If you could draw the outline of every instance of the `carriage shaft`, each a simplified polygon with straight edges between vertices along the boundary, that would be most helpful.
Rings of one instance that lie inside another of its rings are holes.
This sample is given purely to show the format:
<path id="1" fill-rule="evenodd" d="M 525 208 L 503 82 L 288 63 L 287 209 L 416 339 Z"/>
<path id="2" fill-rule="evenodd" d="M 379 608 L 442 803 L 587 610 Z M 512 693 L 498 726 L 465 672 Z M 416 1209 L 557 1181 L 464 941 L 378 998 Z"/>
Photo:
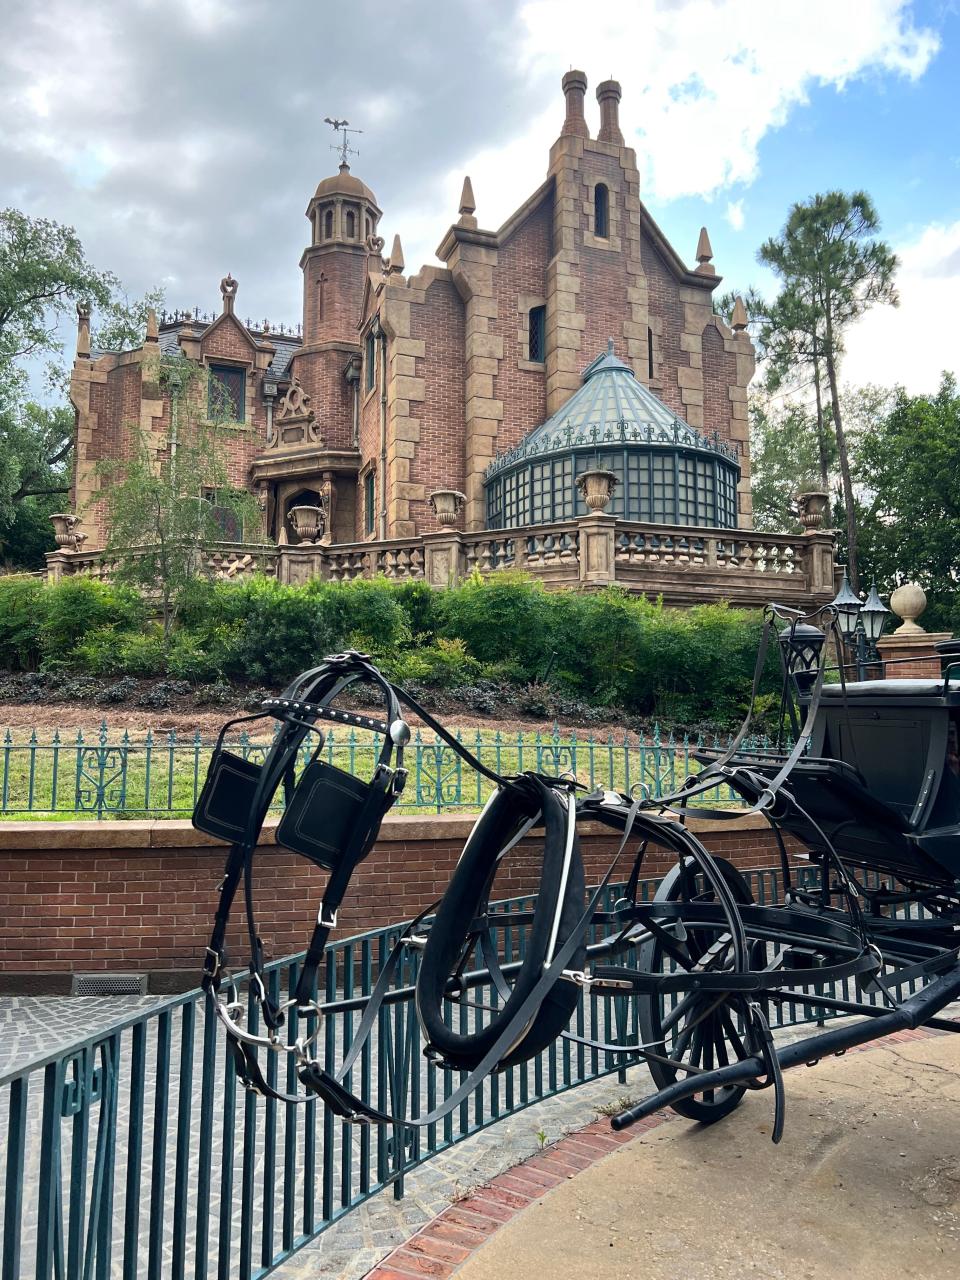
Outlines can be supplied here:
<path id="1" fill-rule="evenodd" d="M 901 1030 L 916 1028 L 931 1020 L 936 1013 L 960 995 L 960 963 L 955 963 L 949 971 L 893 1010 L 841 1027 L 837 1027 L 793 1043 L 776 1051 L 781 1069 L 808 1063 Z M 764 1077 L 767 1069 L 763 1058 L 755 1056 L 710 1071 L 706 1071 L 676 1082 L 612 1118 L 612 1129 L 621 1130 L 675 1102 L 727 1086 L 744 1085 Z"/>

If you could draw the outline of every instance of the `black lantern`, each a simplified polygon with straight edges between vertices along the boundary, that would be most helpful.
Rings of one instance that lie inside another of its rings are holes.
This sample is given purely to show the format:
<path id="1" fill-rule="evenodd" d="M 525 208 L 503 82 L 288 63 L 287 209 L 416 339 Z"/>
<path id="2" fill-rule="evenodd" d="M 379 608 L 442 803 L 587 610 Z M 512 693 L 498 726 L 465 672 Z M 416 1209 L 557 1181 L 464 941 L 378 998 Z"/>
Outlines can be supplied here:
<path id="1" fill-rule="evenodd" d="M 856 633 L 862 607 L 861 602 L 851 587 L 848 576 L 845 570 L 841 586 L 836 597 L 832 602 L 832 607 L 837 611 L 837 624 L 844 638 L 850 642 Z"/>
<path id="2" fill-rule="evenodd" d="M 820 655 L 826 638 L 824 632 L 810 624 L 800 622 L 786 627 L 779 633 L 779 641 L 785 667 L 794 680 L 798 691 L 801 695 L 809 692 L 816 680 L 819 668 Z"/>
<path id="3" fill-rule="evenodd" d="M 874 582 L 860 612 L 860 617 L 866 639 L 871 647 L 875 647 L 882 634 L 888 618 L 890 614 L 890 610 L 884 606 L 879 596 Z"/>

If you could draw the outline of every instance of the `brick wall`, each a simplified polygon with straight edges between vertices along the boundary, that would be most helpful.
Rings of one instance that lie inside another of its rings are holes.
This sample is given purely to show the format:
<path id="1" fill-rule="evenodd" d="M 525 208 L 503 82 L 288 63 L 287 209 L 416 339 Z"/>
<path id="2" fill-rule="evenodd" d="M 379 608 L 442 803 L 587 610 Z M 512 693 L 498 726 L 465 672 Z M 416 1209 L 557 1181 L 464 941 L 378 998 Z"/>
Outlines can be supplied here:
<path id="1" fill-rule="evenodd" d="M 104 970 L 149 972 L 154 990 L 193 986 L 209 934 L 226 849 L 183 822 L 127 822 L 123 823 L 10 823 L 0 828 L 0 992 L 69 990 L 69 974 Z M 448 816 L 386 818 L 375 850 L 357 871 L 340 916 L 340 937 L 413 916 L 441 895 L 456 863 L 473 818 Z M 272 825 L 254 865 L 258 924 L 268 959 L 293 953 L 305 947 L 326 875 L 304 859 L 274 846 Z M 757 818 L 747 818 L 722 825 L 690 824 L 704 832 L 710 849 L 744 869 L 776 865 L 778 858 L 770 830 Z M 525 840 L 508 859 L 496 882 L 495 897 L 507 897 L 534 891 L 537 881 L 536 844 Z M 619 839 L 607 829 L 589 824 L 582 827 L 581 838 L 589 882 L 595 883 L 606 871 Z M 674 862 L 663 850 L 651 849 L 644 867 L 649 876 L 662 875 Z M 245 945 L 241 928 L 233 928 L 229 941 L 232 956 L 242 962 Z M 242 904 L 237 900 L 236 924 L 242 916 Z M 623 876 L 629 872 L 629 858 L 623 858 Z"/>

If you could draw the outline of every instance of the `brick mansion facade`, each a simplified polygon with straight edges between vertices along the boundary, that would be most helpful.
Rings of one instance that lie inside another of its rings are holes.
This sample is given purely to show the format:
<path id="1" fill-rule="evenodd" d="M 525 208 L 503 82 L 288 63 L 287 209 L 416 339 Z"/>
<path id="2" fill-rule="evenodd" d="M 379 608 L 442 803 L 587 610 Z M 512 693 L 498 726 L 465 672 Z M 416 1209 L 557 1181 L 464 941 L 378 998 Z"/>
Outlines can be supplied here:
<path id="1" fill-rule="evenodd" d="M 592 138 L 584 113 L 586 75 L 572 70 L 563 77 L 565 116 L 542 183 L 497 231 L 481 228 L 469 178 L 465 180 L 458 218 L 441 237 L 436 264 L 407 274 L 398 235 L 386 255 L 377 198 L 346 164 L 319 183 L 307 206 L 308 242 L 302 254 L 303 317 L 297 334 L 244 324 L 237 313 L 235 279 L 222 280 L 222 312 L 213 320 L 178 315 L 151 321 L 142 348 L 120 354 L 90 352 L 89 318 L 82 315 L 71 389 L 77 420 L 73 505 L 86 535 L 86 554 L 105 545 L 97 477 L 100 460 L 124 457 L 138 428 L 162 453 L 170 437 L 171 405 L 161 386 L 161 361 L 176 353 L 205 367 L 229 408 L 230 481 L 256 495 L 263 526 L 241 534 L 244 543 L 285 550 L 346 547 L 362 558 L 365 546 L 409 545 L 409 563 L 423 567 L 423 540 L 445 533 L 465 538 L 488 531 L 534 530 L 519 550 L 516 537 L 476 554 L 486 567 L 515 562 L 536 571 L 541 526 L 569 538 L 570 523 L 590 516 L 580 475 L 601 470 L 616 476 L 605 519 L 626 522 L 615 555 L 644 561 L 648 544 L 635 542 L 635 528 L 751 530 L 747 403 L 755 357 L 740 302 L 730 328 L 713 311 L 712 296 L 720 281 L 704 230 L 691 267 L 677 253 L 643 205 L 635 153 L 624 142 L 617 117 L 621 87 L 611 79 L 599 85 L 600 128 Z M 318 552 L 287 580 L 325 570 Z M 687 561 L 709 568 L 717 553 L 702 549 Z M 364 571 L 384 571 L 384 561 L 366 561 Z"/>

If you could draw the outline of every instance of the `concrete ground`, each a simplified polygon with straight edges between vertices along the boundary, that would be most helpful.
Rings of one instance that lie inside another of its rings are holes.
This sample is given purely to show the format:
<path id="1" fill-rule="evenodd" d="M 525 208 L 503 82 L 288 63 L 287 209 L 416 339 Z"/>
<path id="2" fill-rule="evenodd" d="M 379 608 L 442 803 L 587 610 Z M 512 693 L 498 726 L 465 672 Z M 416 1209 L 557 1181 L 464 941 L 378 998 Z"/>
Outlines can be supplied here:
<path id="1" fill-rule="evenodd" d="M 886 1041 L 875 1048 L 786 1073 L 788 1122 L 781 1146 L 771 1144 L 772 1099 L 768 1093 L 751 1094 L 730 1118 L 709 1129 L 681 1120 L 652 1129 L 564 1181 L 515 1215 L 455 1268 L 456 1280 L 501 1280 L 507 1276 L 561 1276 L 574 1280 L 714 1280 L 840 1280 L 949 1280 L 960 1275 L 960 1037 L 948 1035 L 898 1043 Z"/>

